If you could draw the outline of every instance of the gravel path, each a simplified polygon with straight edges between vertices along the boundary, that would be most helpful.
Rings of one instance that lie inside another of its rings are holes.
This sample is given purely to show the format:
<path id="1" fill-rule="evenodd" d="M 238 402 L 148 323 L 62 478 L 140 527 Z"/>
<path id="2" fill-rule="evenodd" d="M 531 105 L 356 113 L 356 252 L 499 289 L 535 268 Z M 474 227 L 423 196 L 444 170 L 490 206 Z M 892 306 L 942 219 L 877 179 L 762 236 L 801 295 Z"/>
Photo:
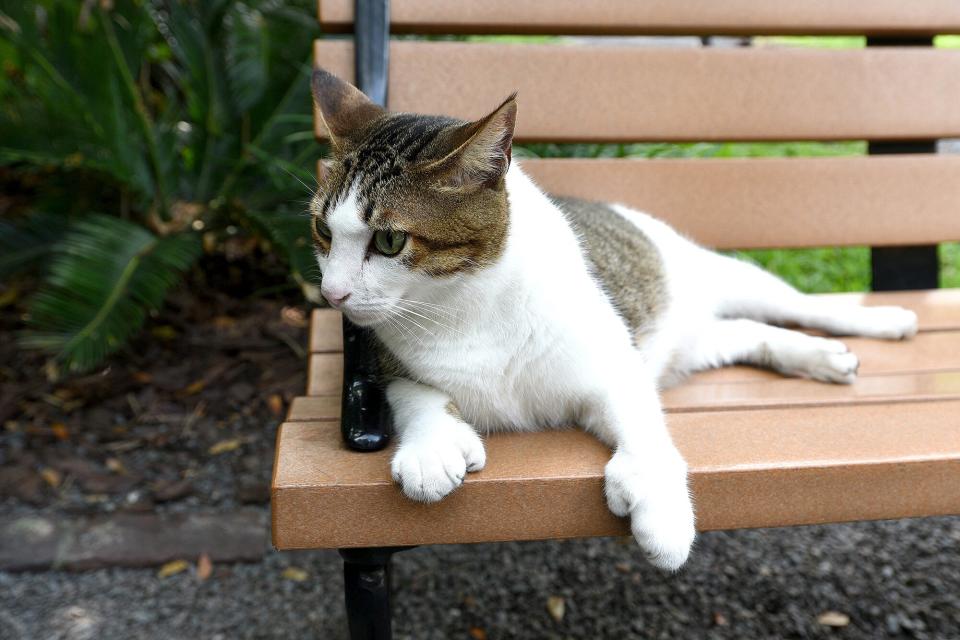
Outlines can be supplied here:
<path id="1" fill-rule="evenodd" d="M 396 637 L 416 639 L 472 639 L 730 638 L 755 640 L 765 638 L 960 638 L 960 517 L 921 520 L 703 534 L 691 562 L 679 576 L 662 575 L 644 564 L 633 546 L 616 539 L 603 539 L 420 548 L 396 556 Z M 155 570 L 110 569 L 83 573 L 0 574 L 0 640 L 41 639 L 317 638 L 333 640 L 346 637 L 338 556 L 332 552 L 271 553 L 259 564 L 215 566 L 210 578 L 198 582 L 194 568 L 161 580 Z M 547 611 L 550 596 L 564 598 L 564 615 L 558 622 Z M 827 611 L 839 626 L 830 627 L 817 621 Z"/>

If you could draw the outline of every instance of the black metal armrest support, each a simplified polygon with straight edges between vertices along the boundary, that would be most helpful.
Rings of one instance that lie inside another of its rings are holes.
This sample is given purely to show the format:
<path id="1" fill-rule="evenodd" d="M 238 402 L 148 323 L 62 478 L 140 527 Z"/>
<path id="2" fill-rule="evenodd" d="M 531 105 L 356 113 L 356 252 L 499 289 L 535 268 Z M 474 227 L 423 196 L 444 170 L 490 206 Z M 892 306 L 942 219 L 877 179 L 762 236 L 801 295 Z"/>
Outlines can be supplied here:
<path id="1" fill-rule="evenodd" d="M 384 390 L 380 383 L 378 374 L 379 364 L 370 331 L 354 325 L 344 318 L 343 325 L 344 347 L 344 384 L 342 400 L 341 427 L 343 438 L 350 448 L 362 451 L 382 450 L 388 443 L 391 429 L 391 417 Z M 387 98 L 389 50 L 389 2 L 385 0 L 356 0 L 355 5 L 355 62 L 357 86 L 375 103 L 386 107 Z"/>
<path id="2" fill-rule="evenodd" d="M 388 444 L 391 430 L 391 414 L 378 373 L 379 365 L 377 355 L 371 343 L 372 338 L 370 330 L 358 327 L 344 317 L 343 322 L 344 352 L 344 380 L 341 416 L 341 431 L 345 442 L 352 450 L 371 451 L 382 449 Z"/>

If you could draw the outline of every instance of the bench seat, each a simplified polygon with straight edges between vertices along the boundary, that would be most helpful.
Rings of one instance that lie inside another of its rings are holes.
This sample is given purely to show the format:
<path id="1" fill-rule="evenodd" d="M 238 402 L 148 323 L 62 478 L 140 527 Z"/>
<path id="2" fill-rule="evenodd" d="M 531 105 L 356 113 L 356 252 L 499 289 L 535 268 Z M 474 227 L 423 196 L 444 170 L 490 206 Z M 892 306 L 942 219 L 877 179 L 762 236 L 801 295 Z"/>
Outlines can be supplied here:
<path id="1" fill-rule="evenodd" d="M 869 305 L 900 304 L 918 312 L 921 333 L 908 343 L 845 339 L 862 360 L 859 380 L 851 386 L 828 385 L 743 367 L 706 372 L 663 394 L 672 436 L 689 463 L 700 530 L 777 526 L 960 513 L 960 289 L 894 293 L 836 294 Z M 577 537 L 628 534 L 627 522 L 609 514 L 602 496 L 603 468 L 611 453 L 605 446 L 578 430 L 493 435 L 487 438 L 488 464 L 482 472 L 469 474 L 463 486 L 437 505 L 419 505 L 402 496 L 388 473 L 391 450 L 361 454 L 345 449 L 339 431 L 342 354 L 340 313 L 322 308 L 313 314 L 308 396 L 296 399 L 279 431 L 273 482 L 273 540 L 278 549 L 372 547 Z"/>

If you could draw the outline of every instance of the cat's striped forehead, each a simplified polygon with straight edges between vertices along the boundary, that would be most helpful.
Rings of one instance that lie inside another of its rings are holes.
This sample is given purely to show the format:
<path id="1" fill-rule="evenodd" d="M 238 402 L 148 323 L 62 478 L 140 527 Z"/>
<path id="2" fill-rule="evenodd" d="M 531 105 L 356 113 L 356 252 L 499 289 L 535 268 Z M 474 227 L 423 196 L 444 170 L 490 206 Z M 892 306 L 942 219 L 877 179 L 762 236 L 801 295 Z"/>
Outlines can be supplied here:
<path id="1" fill-rule="evenodd" d="M 411 114 L 390 114 L 372 123 L 356 143 L 343 153 L 339 160 L 339 170 L 329 176 L 328 206 L 342 200 L 350 189 L 355 191 L 358 201 L 372 207 L 377 191 L 392 181 L 404 178 L 406 170 L 417 163 L 431 159 L 438 153 L 437 144 L 442 133 L 463 123 L 452 118 Z"/>

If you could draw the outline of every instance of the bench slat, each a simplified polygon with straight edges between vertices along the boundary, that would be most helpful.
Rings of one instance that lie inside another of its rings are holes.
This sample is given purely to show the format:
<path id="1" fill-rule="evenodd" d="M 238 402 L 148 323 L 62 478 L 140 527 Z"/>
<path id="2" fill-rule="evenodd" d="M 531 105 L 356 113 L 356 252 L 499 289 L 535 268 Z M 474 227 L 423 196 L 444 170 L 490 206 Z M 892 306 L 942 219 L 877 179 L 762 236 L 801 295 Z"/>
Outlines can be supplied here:
<path id="1" fill-rule="evenodd" d="M 777 526 L 960 513 L 960 401 L 675 414 L 668 419 L 673 437 L 689 462 L 700 530 Z M 286 423 L 280 428 L 273 486 L 273 541 L 279 549 L 407 545 L 557 538 L 626 534 L 626 523 L 608 513 L 602 497 L 602 473 L 610 452 L 595 439 L 579 431 L 502 434 L 487 438 L 488 462 L 485 471 L 469 475 L 463 487 L 437 505 L 421 505 L 403 498 L 389 477 L 389 451 L 355 454 L 344 449 L 336 422 Z"/>
<path id="2" fill-rule="evenodd" d="M 771 248 L 853 245 L 923 244 L 960 239 L 960 157 L 903 155 L 877 157 L 660 160 L 521 159 L 520 165 L 546 192 L 588 199 L 623 203 L 657 216 L 705 245 L 720 248 Z"/>
<path id="3" fill-rule="evenodd" d="M 809 0 L 787 3 L 764 0 L 671 0 L 638 2 L 634 0 L 538 0 L 534 2 L 518 2 L 514 0 L 488 0 L 468 3 L 445 0 L 391 0 L 391 31 L 395 33 L 463 33 L 649 35 L 691 34 L 700 35 L 807 34 L 927 35 L 960 32 L 960 6 L 951 0 Z M 318 4 L 319 19 L 325 31 L 346 32 L 353 30 L 354 0 L 320 0 Z"/>
<path id="4" fill-rule="evenodd" d="M 960 358 L 954 363 L 958 370 L 886 375 L 861 375 L 854 385 L 831 385 L 803 379 L 785 378 L 773 375 L 765 376 L 760 381 L 744 381 L 686 384 L 666 390 L 662 397 L 665 410 L 670 413 L 763 408 L 813 406 L 828 406 L 898 402 L 913 402 L 960 399 Z M 293 400 L 287 418 L 291 422 L 326 420 L 338 420 L 340 416 L 340 394 L 335 395 L 298 397 Z"/>
<path id="5" fill-rule="evenodd" d="M 847 337 L 841 339 L 860 359 L 859 375 L 881 375 L 960 370 L 960 331 L 922 332 L 907 342 L 896 342 Z M 694 375 L 684 384 L 758 382 L 780 379 L 781 375 L 765 370 L 743 366 L 735 366 L 701 372 Z"/>
<path id="6" fill-rule="evenodd" d="M 392 110 L 444 114 L 467 118 L 479 118 L 511 92 L 519 90 L 519 110 L 516 131 L 517 141 L 594 142 L 635 141 L 913 139 L 960 137 L 960 51 L 913 48 L 889 48 L 860 50 L 788 49 L 682 49 L 393 41 L 390 47 L 389 99 Z M 348 40 L 322 40 L 315 43 L 315 63 L 349 81 L 353 80 L 353 43 Z M 326 131 L 317 117 L 316 134 L 322 138 Z"/>
<path id="7" fill-rule="evenodd" d="M 810 380 L 767 376 L 763 380 L 752 382 L 738 382 L 686 384 L 664 391 L 662 400 L 669 413 L 760 408 L 866 404 L 960 399 L 960 357 L 954 363 L 958 370 L 937 372 L 883 375 L 861 375 L 853 385 L 832 385 Z M 329 412 L 318 411 L 310 407 L 311 413 L 318 414 L 311 419 L 330 419 Z"/>
<path id="8" fill-rule="evenodd" d="M 864 304 L 868 306 L 880 306 L 891 305 L 907 307 L 917 313 L 920 331 L 960 330 L 960 289 L 938 289 L 937 290 L 913 291 L 822 294 L 826 297 L 844 301 L 850 304 Z M 318 308 L 312 312 L 310 335 L 310 350 L 314 353 L 333 353 L 342 352 L 342 317 L 339 311 L 328 308 Z"/>

